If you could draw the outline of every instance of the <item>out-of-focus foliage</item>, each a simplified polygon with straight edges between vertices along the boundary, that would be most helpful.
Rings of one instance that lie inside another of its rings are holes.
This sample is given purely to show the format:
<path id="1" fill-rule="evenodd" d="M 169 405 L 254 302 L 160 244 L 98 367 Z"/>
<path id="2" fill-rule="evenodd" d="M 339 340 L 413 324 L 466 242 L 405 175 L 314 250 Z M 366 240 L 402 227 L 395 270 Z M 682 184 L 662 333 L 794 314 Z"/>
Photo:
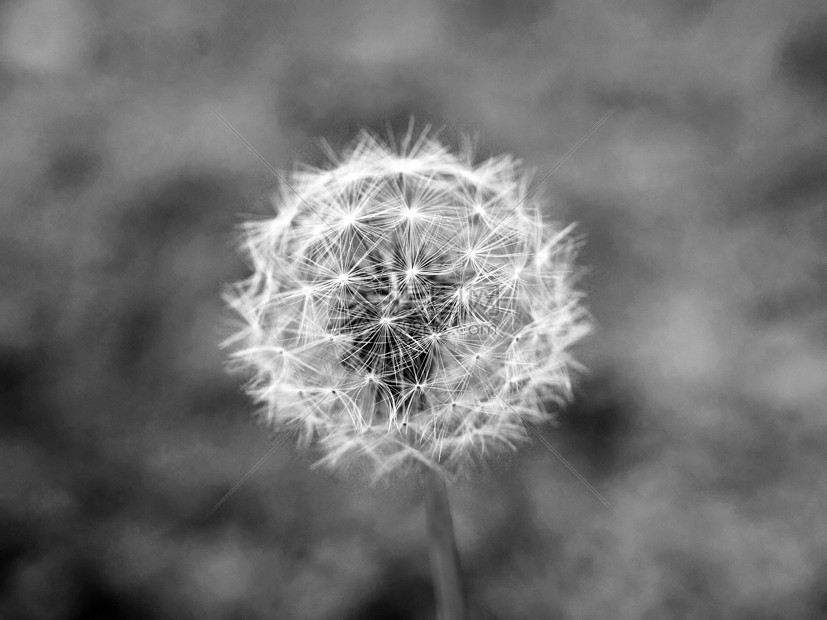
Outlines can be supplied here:
<path id="1" fill-rule="evenodd" d="M 14 618 L 430 618 L 432 608 L 423 525 L 415 481 L 371 489 L 357 475 L 339 478 L 314 470 L 287 442 L 212 516 L 209 508 L 270 449 L 269 436 L 253 421 L 238 378 L 225 373 L 218 343 L 229 333 L 219 290 L 247 274 L 232 246 L 238 222 L 269 213 L 273 176 L 209 110 L 211 104 L 277 168 L 324 159 L 313 139 L 345 145 L 360 128 L 404 127 L 410 115 L 445 127 L 446 142 L 460 131 L 478 132 L 481 155 L 510 151 L 543 171 L 551 169 L 614 104 L 616 112 L 543 186 L 568 211 L 550 215 L 581 222 L 590 306 L 599 328 L 580 350 L 593 374 L 577 387 L 578 400 L 544 436 L 617 508 L 613 515 L 539 443 L 452 487 L 460 547 L 468 571 L 469 593 L 479 618 L 809 618 L 826 614 L 827 368 L 827 90 L 827 20 L 821 1 L 734 1 L 360 2 L 8 0 L 0 4 L 0 474 L 0 616 Z"/>

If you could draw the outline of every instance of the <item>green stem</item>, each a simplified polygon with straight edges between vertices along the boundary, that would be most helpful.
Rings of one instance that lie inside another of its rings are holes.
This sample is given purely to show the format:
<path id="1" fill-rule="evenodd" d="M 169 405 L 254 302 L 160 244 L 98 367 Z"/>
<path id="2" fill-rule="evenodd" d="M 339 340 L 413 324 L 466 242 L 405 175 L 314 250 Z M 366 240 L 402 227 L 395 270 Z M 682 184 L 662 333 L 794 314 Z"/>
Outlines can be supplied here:
<path id="1" fill-rule="evenodd" d="M 452 519 L 445 480 L 438 471 L 428 468 L 425 474 L 425 502 L 427 526 L 429 538 L 429 552 L 434 584 L 438 620 L 465 620 L 465 597 L 459 555 L 456 544 Z"/>

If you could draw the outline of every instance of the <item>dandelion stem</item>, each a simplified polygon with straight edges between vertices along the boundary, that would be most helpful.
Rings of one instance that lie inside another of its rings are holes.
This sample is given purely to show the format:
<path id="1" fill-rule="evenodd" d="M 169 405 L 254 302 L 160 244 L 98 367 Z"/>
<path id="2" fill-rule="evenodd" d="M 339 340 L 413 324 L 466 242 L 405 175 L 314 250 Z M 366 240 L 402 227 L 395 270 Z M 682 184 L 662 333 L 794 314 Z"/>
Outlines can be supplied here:
<path id="1" fill-rule="evenodd" d="M 457 549 L 446 484 L 440 471 L 428 468 L 425 474 L 425 502 L 427 526 L 429 538 L 429 552 L 434 584 L 438 620 L 465 620 L 465 598 L 459 554 Z"/>

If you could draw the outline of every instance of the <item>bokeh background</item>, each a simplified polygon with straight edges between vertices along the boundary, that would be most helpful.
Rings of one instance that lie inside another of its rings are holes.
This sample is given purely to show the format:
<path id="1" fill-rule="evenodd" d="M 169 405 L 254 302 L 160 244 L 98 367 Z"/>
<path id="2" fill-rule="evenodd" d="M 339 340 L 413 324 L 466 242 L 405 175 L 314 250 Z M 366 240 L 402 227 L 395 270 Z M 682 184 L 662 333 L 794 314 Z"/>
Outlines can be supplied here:
<path id="1" fill-rule="evenodd" d="M 343 146 L 361 126 L 378 130 L 433 123 L 450 144 L 463 132 L 477 135 L 480 155 L 511 151 L 543 175 L 615 105 L 617 110 L 544 184 L 550 214 L 577 223 L 589 240 L 580 257 L 597 330 L 578 350 L 591 372 L 578 380 L 576 399 L 543 434 L 616 509 L 611 513 L 537 441 L 482 468 L 450 489 L 475 619 L 817 618 L 827 616 L 827 10 L 822 1 L 366 0 L 356 2 L 247 0 L 2 0 L 0 12 L 0 616 L 11 619 L 166 618 L 428 619 L 433 607 L 419 488 L 405 479 L 373 487 L 358 476 L 339 476 L 309 468 L 315 458 L 285 443 L 215 514 L 208 510 L 267 452 L 274 438 L 254 420 L 239 377 L 226 374 L 219 344 L 228 329 L 221 288 L 247 273 L 233 246 L 239 222 L 269 212 L 273 176 L 209 110 L 213 106 L 277 169 L 324 161 L 317 139 Z"/>

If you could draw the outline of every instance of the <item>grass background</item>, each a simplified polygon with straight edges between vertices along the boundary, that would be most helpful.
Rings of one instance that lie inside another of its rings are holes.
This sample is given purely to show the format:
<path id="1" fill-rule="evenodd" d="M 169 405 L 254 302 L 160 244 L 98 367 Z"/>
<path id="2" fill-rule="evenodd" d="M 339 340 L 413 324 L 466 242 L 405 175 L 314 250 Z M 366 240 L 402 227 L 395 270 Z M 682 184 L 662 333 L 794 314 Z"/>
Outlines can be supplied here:
<path id="1" fill-rule="evenodd" d="M 615 114 L 544 184 L 552 214 L 579 223 L 589 242 L 580 260 L 591 268 L 584 282 L 599 329 L 578 351 L 592 372 L 580 381 L 575 402 L 544 435 L 616 507 L 613 515 L 537 441 L 451 488 L 460 545 L 476 618 L 815 618 L 827 615 L 827 305 L 827 13 L 820 1 L 503 0 L 308 2 L 261 0 L 4 0 L 0 6 L 0 615 L 5 618 L 179 618 L 424 619 L 433 617 L 423 520 L 416 483 L 398 479 L 383 488 L 309 469 L 313 458 L 285 445 L 212 517 L 208 509 L 270 448 L 271 436 L 254 421 L 239 378 L 225 374 L 220 349 L 227 316 L 218 296 L 223 285 L 246 274 L 233 248 L 236 225 L 249 215 L 267 213 L 274 177 L 209 110 L 211 104 L 278 169 L 323 161 L 316 138 L 344 145 L 359 128 L 403 127 L 410 116 L 444 127 L 447 141 L 464 131 L 478 134 L 481 155 L 511 151 L 544 174 L 615 104 Z"/>

